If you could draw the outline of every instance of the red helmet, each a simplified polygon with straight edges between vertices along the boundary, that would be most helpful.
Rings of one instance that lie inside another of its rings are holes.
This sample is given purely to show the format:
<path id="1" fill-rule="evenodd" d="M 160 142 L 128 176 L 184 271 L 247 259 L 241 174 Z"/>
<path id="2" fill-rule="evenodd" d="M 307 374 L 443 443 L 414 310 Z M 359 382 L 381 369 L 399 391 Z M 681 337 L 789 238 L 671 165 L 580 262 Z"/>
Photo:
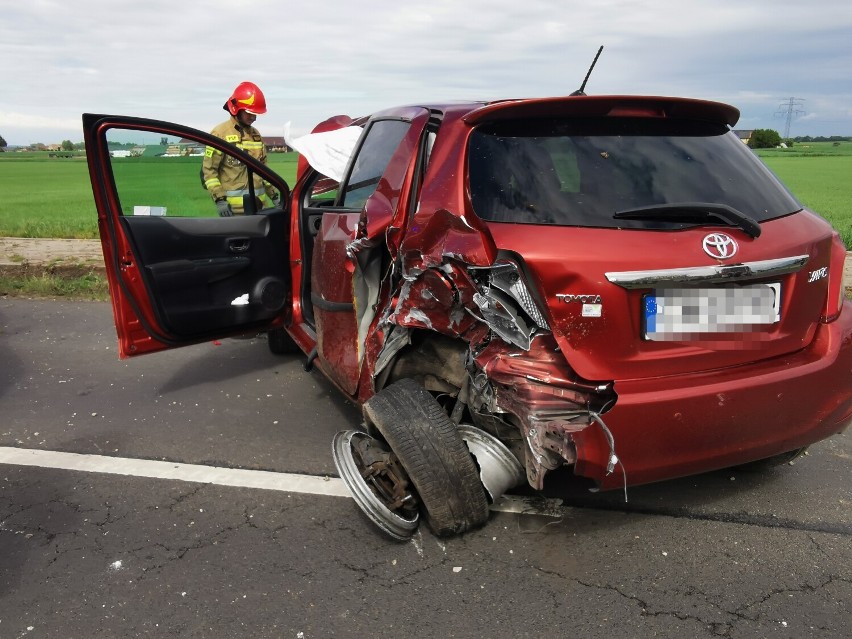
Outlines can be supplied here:
<path id="1" fill-rule="evenodd" d="M 266 105 L 265 98 L 261 90 L 254 83 L 248 82 L 241 82 L 235 89 L 223 108 L 227 110 L 231 115 L 236 116 L 239 111 L 245 110 L 254 115 L 259 115 L 266 112 Z"/>

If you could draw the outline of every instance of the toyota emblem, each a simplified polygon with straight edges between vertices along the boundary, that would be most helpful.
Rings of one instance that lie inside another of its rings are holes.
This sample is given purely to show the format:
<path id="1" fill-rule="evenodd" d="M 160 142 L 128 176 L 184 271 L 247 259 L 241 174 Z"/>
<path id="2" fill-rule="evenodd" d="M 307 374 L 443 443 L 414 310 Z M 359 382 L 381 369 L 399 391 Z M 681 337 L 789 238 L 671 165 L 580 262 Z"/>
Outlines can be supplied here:
<path id="1" fill-rule="evenodd" d="M 702 245 L 705 252 L 711 257 L 718 259 L 726 259 L 735 255 L 738 249 L 738 246 L 734 239 L 723 233 L 713 233 L 704 237 Z"/>

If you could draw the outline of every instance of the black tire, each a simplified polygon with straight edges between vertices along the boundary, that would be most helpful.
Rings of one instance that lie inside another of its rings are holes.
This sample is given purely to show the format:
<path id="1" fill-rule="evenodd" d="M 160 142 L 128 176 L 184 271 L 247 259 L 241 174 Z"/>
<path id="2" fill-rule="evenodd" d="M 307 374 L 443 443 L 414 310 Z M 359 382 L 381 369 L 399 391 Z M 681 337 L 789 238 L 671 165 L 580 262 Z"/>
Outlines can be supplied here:
<path id="1" fill-rule="evenodd" d="M 459 534 L 487 522 L 489 513 L 486 495 L 479 478 L 476 466 L 464 442 L 453 423 L 432 395 L 413 379 L 403 379 L 387 387 L 364 404 L 365 420 L 382 435 L 403 466 L 416 490 L 428 524 L 437 536 L 447 536 Z"/>
<path id="2" fill-rule="evenodd" d="M 808 447 L 803 447 L 797 449 L 766 458 L 743 464 L 736 466 L 736 469 L 745 472 L 763 472 L 772 468 L 790 463 L 804 454 Z"/>
<path id="3" fill-rule="evenodd" d="M 274 354 L 283 355 L 298 353 L 300 350 L 298 346 L 283 328 L 275 328 L 267 332 L 267 338 L 269 350 Z"/>

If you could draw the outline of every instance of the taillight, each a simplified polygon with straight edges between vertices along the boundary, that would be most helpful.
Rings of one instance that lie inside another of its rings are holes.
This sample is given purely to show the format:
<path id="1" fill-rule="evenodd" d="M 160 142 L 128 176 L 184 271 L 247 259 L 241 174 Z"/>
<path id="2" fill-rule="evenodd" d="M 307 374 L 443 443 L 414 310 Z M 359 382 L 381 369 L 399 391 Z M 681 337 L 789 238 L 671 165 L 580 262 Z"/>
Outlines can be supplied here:
<path id="1" fill-rule="evenodd" d="M 826 305 L 820 320 L 826 324 L 837 319 L 841 312 L 845 293 L 843 283 L 844 266 L 846 255 L 846 249 L 838 233 L 835 232 L 832 238 Z"/>

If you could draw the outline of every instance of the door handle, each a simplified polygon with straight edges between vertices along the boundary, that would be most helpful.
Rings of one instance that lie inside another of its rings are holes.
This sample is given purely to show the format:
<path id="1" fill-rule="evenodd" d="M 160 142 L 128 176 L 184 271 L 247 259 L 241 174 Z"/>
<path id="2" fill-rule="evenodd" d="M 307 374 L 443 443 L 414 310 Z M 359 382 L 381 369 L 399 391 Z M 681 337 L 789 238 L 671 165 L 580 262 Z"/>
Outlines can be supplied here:
<path id="1" fill-rule="evenodd" d="M 228 248 L 230 252 L 235 253 L 243 253 L 249 250 L 250 244 L 250 240 L 247 238 L 235 238 L 228 240 Z"/>

